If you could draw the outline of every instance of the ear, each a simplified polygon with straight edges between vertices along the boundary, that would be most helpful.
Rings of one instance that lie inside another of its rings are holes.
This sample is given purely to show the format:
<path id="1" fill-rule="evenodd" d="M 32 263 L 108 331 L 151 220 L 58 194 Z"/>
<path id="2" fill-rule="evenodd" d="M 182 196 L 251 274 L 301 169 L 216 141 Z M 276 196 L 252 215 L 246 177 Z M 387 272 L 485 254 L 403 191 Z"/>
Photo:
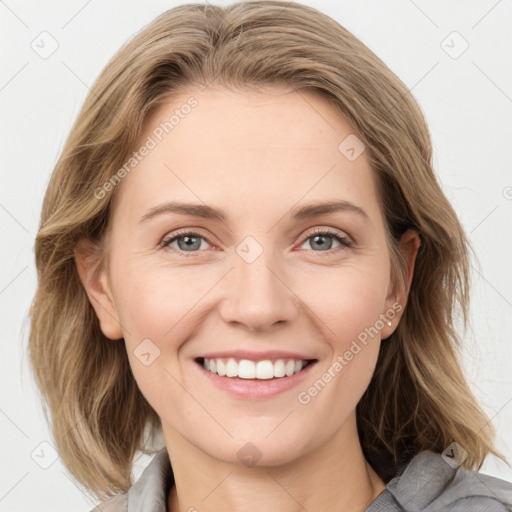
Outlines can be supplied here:
<path id="1" fill-rule="evenodd" d="M 383 319 L 391 321 L 391 327 L 386 323 L 381 332 L 381 339 L 385 339 L 393 333 L 397 326 L 405 308 L 407 301 L 414 272 L 414 268 L 417 255 L 421 242 L 419 235 L 416 231 L 409 229 L 402 236 L 399 242 L 399 250 L 402 256 L 403 266 L 403 272 L 405 279 L 405 283 L 400 280 L 397 284 L 391 283 L 389 293 L 386 302 L 386 311 L 382 314 L 387 318 Z"/>
<path id="2" fill-rule="evenodd" d="M 106 337 L 113 340 L 117 340 L 123 338 L 123 334 L 117 310 L 105 268 L 98 266 L 99 255 L 98 252 L 100 250 L 87 239 L 82 239 L 77 244 L 74 251 L 75 261 L 80 278 L 88 296 L 89 300 L 95 311 L 99 321 L 101 330 Z"/>

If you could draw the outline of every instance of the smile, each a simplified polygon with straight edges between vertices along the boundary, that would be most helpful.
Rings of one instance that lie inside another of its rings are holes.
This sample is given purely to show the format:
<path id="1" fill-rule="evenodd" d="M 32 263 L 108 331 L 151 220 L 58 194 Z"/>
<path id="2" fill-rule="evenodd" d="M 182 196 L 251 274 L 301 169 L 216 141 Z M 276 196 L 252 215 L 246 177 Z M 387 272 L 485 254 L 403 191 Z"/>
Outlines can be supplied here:
<path id="1" fill-rule="evenodd" d="M 200 357 L 195 359 L 195 366 L 206 379 L 207 383 L 212 385 L 227 394 L 238 399 L 251 400 L 269 399 L 296 387 L 308 377 L 318 361 L 317 359 L 305 360 L 285 359 L 252 361 L 247 359 L 223 358 L 208 358 Z"/>
<path id="2" fill-rule="evenodd" d="M 276 378 L 290 377 L 295 374 L 299 373 L 303 368 L 315 360 L 305 360 L 279 359 L 274 361 L 268 360 L 253 361 L 248 359 L 244 359 L 238 360 L 234 358 L 202 358 L 203 362 L 203 367 L 207 370 L 220 376 L 232 378 L 251 379 L 266 380 Z"/>

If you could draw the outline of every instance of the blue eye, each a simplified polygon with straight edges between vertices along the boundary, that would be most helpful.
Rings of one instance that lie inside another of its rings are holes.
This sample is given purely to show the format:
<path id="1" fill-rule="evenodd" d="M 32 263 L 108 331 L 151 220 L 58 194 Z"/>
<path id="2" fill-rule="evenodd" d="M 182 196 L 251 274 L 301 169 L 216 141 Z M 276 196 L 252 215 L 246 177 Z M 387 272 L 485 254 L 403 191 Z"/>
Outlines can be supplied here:
<path id="1" fill-rule="evenodd" d="M 209 243 L 207 239 L 198 233 L 197 232 L 187 231 L 188 232 L 179 233 L 168 239 L 163 241 L 161 245 L 163 247 L 171 246 L 176 240 L 178 244 L 177 250 L 185 252 L 198 252 L 197 249 L 201 248 L 201 243 L 203 240 Z"/>
<path id="2" fill-rule="evenodd" d="M 332 242 L 324 241 L 330 239 L 334 239 L 342 246 L 347 247 L 351 247 L 352 243 L 349 239 L 335 231 L 328 230 L 324 229 L 319 229 L 305 239 L 303 243 L 304 243 L 310 240 L 314 240 L 310 245 L 316 244 L 317 249 L 319 247 L 321 251 L 313 251 L 316 252 L 328 252 L 332 250 L 336 250 L 340 248 L 338 247 L 332 248 Z"/>
<path id="3" fill-rule="evenodd" d="M 313 248 L 313 252 L 321 252 L 330 253 L 340 249 L 340 247 L 352 247 L 352 241 L 335 230 L 323 229 L 319 229 L 304 239 L 301 245 L 310 240 L 314 241 L 310 244 Z M 188 254 L 181 254 L 186 256 L 194 253 L 201 252 L 202 243 L 203 241 L 211 245 L 208 239 L 199 233 L 194 231 L 186 231 L 177 233 L 161 242 L 161 248 L 170 247 L 182 253 L 190 253 Z M 332 239 L 338 242 L 340 246 L 332 248 Z M 177 247 L 172 247 L 173 242 L 177 242 Z M 319 250 L 315 250 L 315 246 Z"/>

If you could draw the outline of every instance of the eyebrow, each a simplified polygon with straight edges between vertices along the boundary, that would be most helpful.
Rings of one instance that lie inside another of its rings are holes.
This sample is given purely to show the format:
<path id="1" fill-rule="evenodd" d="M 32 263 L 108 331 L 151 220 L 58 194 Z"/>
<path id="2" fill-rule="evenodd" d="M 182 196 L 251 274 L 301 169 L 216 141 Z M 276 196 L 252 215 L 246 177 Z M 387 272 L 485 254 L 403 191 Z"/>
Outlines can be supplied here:
<path id="1" fill-rule="evenodd" d="M 225 222 L 227 218 L 227 214 L 222 209 L 202 204 L 187 203 L 172 201 L 168 201 L 152 208 L 139 219 L 139 225 L 159 215 L 166 213 L 174 213 L 193 216 L 205 219 Z M 369 218 L 365 211 L 360 207 L 348 201 L 342 200 L 334 200 L 326 202 L 309 204 L 291 210 L 288 216 L 295 220 L 302 220 L 341 211 L 348 211 L 358 214 L 368 220 Z"/>

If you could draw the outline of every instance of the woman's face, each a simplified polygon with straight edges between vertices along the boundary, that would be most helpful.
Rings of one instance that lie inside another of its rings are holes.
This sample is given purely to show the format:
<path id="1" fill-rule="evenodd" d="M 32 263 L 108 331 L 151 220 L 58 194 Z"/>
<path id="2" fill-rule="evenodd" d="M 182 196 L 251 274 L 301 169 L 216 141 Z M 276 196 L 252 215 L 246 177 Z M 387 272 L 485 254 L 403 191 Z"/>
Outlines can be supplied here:
<path id="1" fill-rule="evenodd" d="M 377 198 L 376 183 L 364 150 L 350 126 L 319 96 L 273 88 L 261 92 L 191 87 L 147 118 L 139 146 L 150 148 L 138 152 L 140 161 L 122 181 L 112 219 L 108 275 L 101 274 L 105 293 L 93 300 L 104 334 L 113 339 L 124 338 L 132 370 L 141 391 L 161 418 L 166 439 L 192 446 L 217 459 L 235 463 L 260 459 L 260 464 L 286 463 L 310 452 L 340 433 L 355 416 L 355 407 L 371 380 L 381 341 L 395 329 L 401 306 L 392 292 L 384 219 Z M 206 356 L 229 374 L 240 370 L 242 377 L 218 376 L 200 364 Z M 301 364 L 287 360 L 315 360 L 294 376 L 277 376 L 297 370 Z M 391 327 L 382 319 L 385 314 L 391 319 Z M 334 209 L 321 206 L 338 202 Z"/>

